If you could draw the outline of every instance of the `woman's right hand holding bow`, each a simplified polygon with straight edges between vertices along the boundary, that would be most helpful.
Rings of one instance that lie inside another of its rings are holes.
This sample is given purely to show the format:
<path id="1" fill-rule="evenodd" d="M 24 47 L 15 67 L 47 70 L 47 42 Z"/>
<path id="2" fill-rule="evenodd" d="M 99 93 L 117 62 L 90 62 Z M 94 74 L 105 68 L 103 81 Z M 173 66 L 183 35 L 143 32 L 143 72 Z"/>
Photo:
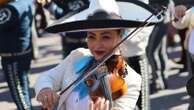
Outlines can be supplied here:
<path id="1" fill-rule="evenodd" d="M 37 101 L 38 101 L 42 104 L 43 108 L 47 109 L 48 110 L 52 110 L 55 105 L 55 103 L 56 105 L 59 99 L 59 95 L 50 88 L 45 88 L 41 90 L 37 96 Z"/>

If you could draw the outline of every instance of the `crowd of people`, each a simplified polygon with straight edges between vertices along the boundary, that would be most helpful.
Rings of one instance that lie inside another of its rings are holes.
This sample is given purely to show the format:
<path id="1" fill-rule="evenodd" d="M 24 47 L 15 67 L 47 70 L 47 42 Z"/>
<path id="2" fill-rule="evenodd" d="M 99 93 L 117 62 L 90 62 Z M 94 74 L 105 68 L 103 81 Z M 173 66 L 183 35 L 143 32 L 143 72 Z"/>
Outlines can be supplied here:
<path id="1" fill-rule="evenodd" d="M 127 1 L 119 0 L 33 0 L 0 0 L 0 52 L 2 69 L 13 99 L 16 105 L 18 110 L 33 110 L 29 88 L 28 74 L 30 70 L 31 62 L 35 56 L 33 45 L 33 33 L 32 29 L 35 21 L 35 25 L 38 36 L 41 36 L 39 29 L 45 32 L 53 33 L 57 33 L 62 37 L 63 59 L 60 64 L 50 70 L 44 72 L 38 77 L 34 86 L 37 101 L 41 103 L 42 109 L 51 110 L 55 109 L 60 110 L 150 110 L 150 101 L 149 95 L 154 93 L 162 89 L 168 89 L 168 74 L 165 73 L 168 57 L 167 46 L 173 45 L 176 33 L 180 36 L 182 49 L 181 60 L 173 63 L 179 63 L 183 65 L 179 72 L 188 72 L 192 76 L 186 85 L 188 93 L 193 101 L 194 93 L 193 66 L 194 68 L 194 46 L 192 46 L 194 42 L 194 9 L 193 4 L 186 5 L 181 2 L 177 3 L 172 0 L 125 0 Z M 46 9 L 57 21 L 47 27 L 46 20 L 48 16 L 43 13 Z M 37 20 L 36 17 L 39 13 L 42 19 Z M 134 9 L 141 11 L 141 13 L 134 12 Z M 194 103 L 189 109 L 194 109 Z M 38 26 L 37 23 L 43 24 Z M 149 14 L 152 15 L 149 19 Z"/>

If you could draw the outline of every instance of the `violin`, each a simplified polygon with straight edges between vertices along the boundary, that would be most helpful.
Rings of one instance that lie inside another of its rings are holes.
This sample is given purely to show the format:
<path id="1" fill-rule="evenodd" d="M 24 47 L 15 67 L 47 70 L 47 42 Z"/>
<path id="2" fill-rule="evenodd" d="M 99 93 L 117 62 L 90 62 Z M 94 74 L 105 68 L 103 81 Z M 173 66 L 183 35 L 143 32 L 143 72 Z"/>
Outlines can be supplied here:
<path id="1" fill-rule="evenodd" d="M 124 59 L 121 55 L 114 55 L 109 59 L 107 60 L 103 66 L 99 67 L 96 71 L 96 73 L 88 77 L 85 81 L 85 82 L 89 89 L 89 93 L 92 100 L 94 101 L 98 98 L 96 97 L 104 97 L 105 93 L 104 95 L 103 89 L 110 89 L 109 91 L 113 100 L 115 100 L 120 97 L 127 93 L 127 85 L 124 79 L 124 77 L 128 74 L 126 68 L 126 63 Z M 107 88 L 103 88 L 101 84 L 99 84 L 103 81 L 99 79 L 105 74 L 103 73 L 107 73 L 107 78 L 109 87 Z"/>

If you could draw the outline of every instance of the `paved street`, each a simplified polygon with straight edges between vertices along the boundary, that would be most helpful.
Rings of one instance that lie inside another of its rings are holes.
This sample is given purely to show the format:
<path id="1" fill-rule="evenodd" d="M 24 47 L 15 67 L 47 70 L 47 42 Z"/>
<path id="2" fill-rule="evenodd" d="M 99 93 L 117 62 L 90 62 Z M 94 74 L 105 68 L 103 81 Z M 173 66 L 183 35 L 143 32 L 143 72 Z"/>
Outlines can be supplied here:
<path id="1" fill-rule="evenodd" d="M 188 73 L 178 73 L 178 72 L 177 68 L 173 70 L 169 70 L 165 73 L 169 75 L 168 83 L 169 85 L 169 89 L 160 91 L 156 93 L 151 95 L 151 106 L 152 110 L 187 110 L 187 108 L 189 104 L 189 97 L 186 92 L 185 85 L 188 78 Z M 56 66 L 56 64 L 60 62 L 62 58 L 61 45 L 60 38 L 56 36 L 54 37 L 44 37 L 39 39 L 38 42 L 39 48 L 40 50 L 39 57 L 40 58 L 35 61 L 32 62 L 32 68 L 30 76 L 30 80 L 31 92 L 33 98 L 32 101 L 34 108 L 34 110 L 38 110 L 40 109 L 39 104 L 35 99 L 33 88 L 33 86 L 37 77 L 44 71 Z M 0 104 L 1 110 L 15 110 L 16 108 L 10 96 L 10 94 L 6 83 L 3 76 L 2 70 L 0 68 Z M 176 65 L 175 65 L 171 62 L 169 62 L 168 65 L 169 68 L 173 67 L 180 68 Z"/>

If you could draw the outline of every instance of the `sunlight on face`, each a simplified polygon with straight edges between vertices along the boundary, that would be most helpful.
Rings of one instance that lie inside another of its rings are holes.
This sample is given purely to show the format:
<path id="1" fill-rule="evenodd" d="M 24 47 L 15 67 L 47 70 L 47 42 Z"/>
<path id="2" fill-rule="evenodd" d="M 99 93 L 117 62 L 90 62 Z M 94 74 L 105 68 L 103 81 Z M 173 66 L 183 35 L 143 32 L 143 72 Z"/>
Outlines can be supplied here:
<path id="1" fill-rule="evenodd" d="M 101 60 L 106 54 L 112 50 L 115 45 L 121 40 L 121 31 L 119 30 L 101 30 L 97 31 L 89 31 L 87 34 L 87 42 L 88 48 L 89 48 L 91 52 L 94 56 L 96 60 Z"/>

